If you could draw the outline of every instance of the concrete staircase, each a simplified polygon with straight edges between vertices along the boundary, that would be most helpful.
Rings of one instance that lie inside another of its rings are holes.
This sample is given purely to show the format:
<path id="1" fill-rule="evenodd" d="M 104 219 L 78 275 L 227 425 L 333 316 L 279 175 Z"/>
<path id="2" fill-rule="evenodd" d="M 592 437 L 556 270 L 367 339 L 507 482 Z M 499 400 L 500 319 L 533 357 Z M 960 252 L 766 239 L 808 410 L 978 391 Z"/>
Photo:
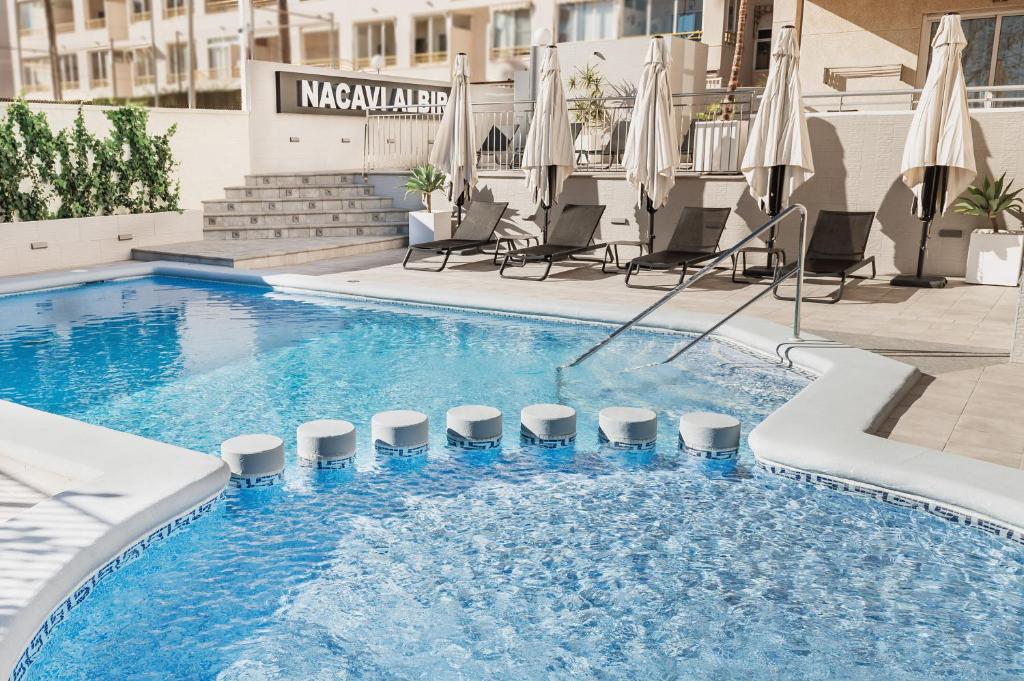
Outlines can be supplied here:
<path id="1" fill-rule="evenodd" d="M 246 186 L 225 188 L 225 200 L 204 201 L 204 238 L 209 239 L 253 239 L 355 236 L 378 236 L 385 237 L 408 236 L 408 211 L 392 206 L 392 199 L 373 195 L 373 185 L 362 182 L 359 174 L 302 174 L 246 175 Z"/>
<path id="2" fill-rule="evenodd" d="M 217 265 L 246 269 L 284 267 L 405 247 L 408 241 L 408 210 L 394 207 L 392 198 L 374 195 L 374 185 L 364 182 L 359 173 L 289 173 L 246 176 L 244 186 L 226 187 L 224 199 L 204 201 L 203 240 L 132 250 L 135 260 L 166 260 Z"/>

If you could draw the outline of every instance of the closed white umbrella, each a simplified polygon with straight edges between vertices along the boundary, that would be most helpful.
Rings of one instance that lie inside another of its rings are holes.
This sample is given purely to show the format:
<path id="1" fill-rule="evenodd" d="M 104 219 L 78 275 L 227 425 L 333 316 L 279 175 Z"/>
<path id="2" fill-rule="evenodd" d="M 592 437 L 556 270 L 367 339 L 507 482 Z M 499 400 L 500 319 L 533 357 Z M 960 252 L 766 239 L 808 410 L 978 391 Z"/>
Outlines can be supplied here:
<path id="1" fill-rule="evenodd" d="M 814 169 L 806 121 L 803 108 L 799 72 L 799 49 L 794 26 L 784 26 L 779 32 L 773 46 L 768 77 L 741 164 L 741 169 L 749 186 L 750 193 L 762 209 L 774 217 L 786 206 L 793 191 L 814 174 Z M 751 267 L 744 273 L 755 276 L 773 276 L 774 272 L 769 255 L 768 267 Z M 766 245 L 771 249 L 774 245 L 776 230 L 772 227 Z"/>
<path id="2" fill-rule="evenodd" d="M 977 176 L 965 81 L 961 58 L 967 43 L 958 14 L 950 13 L 942 17 L 932 44 L 932 57 L 925 84 L 908 133 L 901 166 L 902 180 L 914 193 L 913 213 L 923 222 L 916 276 L 901 275 L 893 279 L 893 285 L 923 287 L 943 287 L 946 278 L 922 275 L 930 225 L 936 214 L 942 214 Z"/>
<path id="3" fill-rule="evenodd" d="M 639 205 L 648 211 L 648 250 L 653 252 L 654 232 L 654 214 L 665 202 L 674 183 L 679 147 L 678 134 L 673 115 L 672 96 L 668 75 L 670 56 L 668 45 L 661 36 L 655 36 L 649 45 L 635 98 L 634 110 L 627 133 L 623 161 L 627 179 L 637 189 Z"/>
<path id="4" fill-rule="evenodd" d="M 522 168 L 526 176 L 526 184 L 533 201 L 545 211 L 543 239 L 546 243 L 550 207 L 561 192 L 566 178 L 573 173 L 576 167 L 568 110 L 562 83 L 557 51 L 553 44 L 545 50 L 539 80 L 533 119 L 526 141 L 522 164 Z"/>
<path id="5" fill-rule="evenodd" d="M 447 178 L 447 191 L 449 199 L 457 203 L 457 225 L 461 226 L 461 209 L 477 182 L 476 163 L 476 136 L 472 113 L 472 105 L 469 84 L 469 68 L 467 54 L 459 52 L 456 56 L 453 67 L 451 92 L 445 108 L 429 159 L 430 163 L 443 171 Z"/>

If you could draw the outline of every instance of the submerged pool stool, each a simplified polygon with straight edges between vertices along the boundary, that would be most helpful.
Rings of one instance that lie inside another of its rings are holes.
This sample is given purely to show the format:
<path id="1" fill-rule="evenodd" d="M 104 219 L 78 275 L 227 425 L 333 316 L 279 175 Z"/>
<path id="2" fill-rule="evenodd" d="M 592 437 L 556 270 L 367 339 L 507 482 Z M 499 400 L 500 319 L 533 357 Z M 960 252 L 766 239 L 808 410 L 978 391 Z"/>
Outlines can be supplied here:
<path id="1" fill-rule="evenodd" d="M 521 411 L 521 436 L 526 443 L 552 449 L 572 445 L 576 439 L 576 410 L 564 405 L 543 403 L 526 406 Z"/>
<path id="2" fill-rule="evenodd" d="M 461 405 L 448 410 L 446 418 L 448 445 L 470 450 L 485 450 L 494 448 L 500 445 L 502 434 L 502 412 L 496 408 L 482 405 Z"/>
<path id="3" fill-rule="evenodd" d="M 600 442 L 616 449 L 641 451 L 651 449 L 655 446 L 657 435 L 657 414 L 650 409 L 630 407 L 610 407 L 600 410 L 598 437 Z"/>
<path id="4" fill-rule="evenodd" d="M 354 425 L 348 421 L 331 419 L 307 421 L 297 428 L 297 454 L 301 463 L 320 469 L 332 469 L 345 468 L 353 465 L 356 454 L 356 433 Z"/>
<path id="5" fill-rule="evenodd" d="M 410 410 L 382 411 L 374 415 L 371 422 L 371 432 L 375 449 L 378 453 L 393 456 L 408 457 L 424 454 L 428 451 L 429 435 L 428 417 L 422 413 Z"/>
<path id="6" fill-rule="evenodd" d="M 738 453 L 740 438 L 740 422 L 732 416 L 709 412 L 691 412 L 681 416 L 679 423 L 679 439 L 680 447 L 686 450 L 689 454 L 707 459 L 725 460 L 735 458 Z"/>
<path id="7" fill-rule="evenodd" d="M 221 445 L 221 459 L 228 464 L 231 474 L 231 485 L 242 488 L 253 488 L 273 485 L 283 479 L 284 461 L 284 450 L 281 438 L 266 434 L 245 434 L 223 441 Z"/>

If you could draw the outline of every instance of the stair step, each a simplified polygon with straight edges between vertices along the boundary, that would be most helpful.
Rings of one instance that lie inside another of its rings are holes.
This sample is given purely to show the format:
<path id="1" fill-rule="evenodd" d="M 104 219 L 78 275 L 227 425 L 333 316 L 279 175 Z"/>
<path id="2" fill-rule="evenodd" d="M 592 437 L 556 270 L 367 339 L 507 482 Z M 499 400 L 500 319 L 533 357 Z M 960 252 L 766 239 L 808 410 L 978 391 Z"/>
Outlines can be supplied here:
<path id="1" fill-rule="evenodd" d="M 255 241 L 198 241 L 136 249 L 132 251 L 132 259 L 144 261 L 165 260 L 223 266 L 245 269 L 298 265 L 315 261 L 369 253 L 406 246 L 408 241 L 406 236 L 380 237 L 342 237 L 331 239 L 286 239 Z"/>
<path id="2" fill-rule="evenodd" d="M 204 238 L 210 240 L 233 240 L 306 238 L 310 239 L 352 236 L 406 236 L 409 227 L 404 223 L 393 223 L 391 224 L 344 226 L 319 225 L 296 227 L 226 228 L 204 229 Z"/>
<path id="3" fill-rule="evenodd" d="M 287 187 L 317 186 L 362 183 L 362 175 L 358 173 L 285 173 L 281 174 L 271 174 L 245 175 L 245 186 L 257 186 L 264 187 L 268 186 Z"/>
<path id="4" fill-rule="evenodd" d="M 247 199 L 255 199 L 268 200 L 293 198 L 298 199 L 343 198 L 372 195 L 373 186 L 366 184 L 351 184 L 344 184 L 287 187 L 289 186 L 237 186 L 225 188 L 225 195 L 228 200 Z"/>
<path id="5" fill-rule="evenodd" d="M 364 210 L 380 208 L 392 208 L 392 198 L 368 196 L 334 198 L 279 199 L 267 200 L 257 199 L 203 200 L 205 214 L 247 214 L 280 213 L 285 214 L 315 212 L 358 210 Z"/>
<path id="6" fill-rule="evenodd" d="M 312 211 L 303 213 L 281 214 L 270 214 L 266 213 L 256 214 L 206 213 L 204 217 L 204 227 L 282 227 L 286 226 L 297 227 L 319 225 L 341 226 L 358 224 L 407 223 L 409 211 L 400 209 L 372 209 L 368 210 L 350 210 L 333 212 L 327 211 Z"/>

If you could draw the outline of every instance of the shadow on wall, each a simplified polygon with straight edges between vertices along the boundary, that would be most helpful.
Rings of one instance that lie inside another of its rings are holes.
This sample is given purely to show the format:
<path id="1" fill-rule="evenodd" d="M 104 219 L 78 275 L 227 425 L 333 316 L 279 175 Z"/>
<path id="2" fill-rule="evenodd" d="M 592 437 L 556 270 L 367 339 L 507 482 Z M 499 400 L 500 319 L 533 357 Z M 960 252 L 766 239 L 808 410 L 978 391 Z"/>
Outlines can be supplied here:
<path id="1" fill-rule="evenodd" d="M 913 194 L 903 182 L 898 168 L 896 168 L 893 181 L 883 198 L 877 210 L 877 220 L 881 226 L 881 231 L 892 241 L 894 264 L 899 272 L 915 272 L 918 255 L 922 224 L 913 214 Z M 925 264 L 925 273 L 937 273 L 958 276 L 964 272 L 967 245 L 972 230 L 987 226 L 983 219 L 956 213 L 951 207 L 945 215 L 937 217 L 932 223 Z M 971 120 L 978 180 L 991 174 L 990 165 L 991 154 L 981 126 L 975 118 Z M 960 237 L 943 237 L 938 234 L 944 229 L 963 232 Z"/>
<path id="2" fill-rule="evenodd" d="M 520 211 L 510 203 L 506 209 L 496 229 L 498 234 L 502 236 L 524 236 L 533 231 L 523 229 L 522 224 L 525 218 Z M 495 196 L 493 191 L 488 185 L 483 188 L 478 188 L 474 191 L 473 200 L 478 200 L 488 202 L 494 202 L 498 200 Z"/>

